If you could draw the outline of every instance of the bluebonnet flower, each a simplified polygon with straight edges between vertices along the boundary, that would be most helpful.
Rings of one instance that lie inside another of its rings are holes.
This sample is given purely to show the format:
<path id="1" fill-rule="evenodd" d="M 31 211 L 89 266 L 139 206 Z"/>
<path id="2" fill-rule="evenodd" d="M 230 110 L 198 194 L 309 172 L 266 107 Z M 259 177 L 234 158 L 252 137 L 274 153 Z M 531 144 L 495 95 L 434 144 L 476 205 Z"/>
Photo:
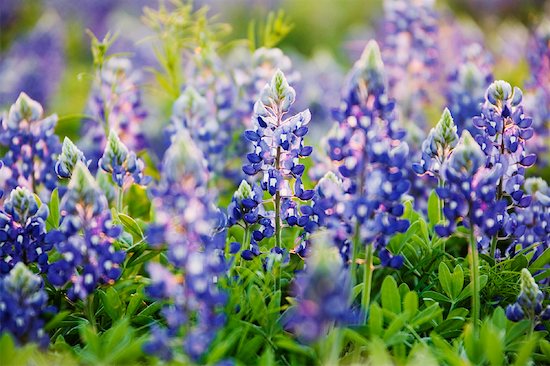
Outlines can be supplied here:
<path id="1" fill-rule="evenodd" d="M 254 129 L 245 131 L 245 137 L 252 143 L 253 149 L 247 156 L 248 164 L 243 165 L 243 171 L 248 175 L 253 176 L 260 172 L 264 175 L 260 185 L 272 198 L 275 212 L 269 212 L 258 221 L 262 226 L 262 230 L 256 230 L 253 234 L 253 239 L 258 242 L 264 238 L 275 234 L 277 247 L 282 248 L 281 231 L 283 220 L 290 226 L 304 226 L 305 223 L 294 219 L 301 202 L 310 200 L 313 196 L 313 190 L 305 190 L 301 179 L 306 166 L 300 163 L 301 158 L 309 156 L 312 152 L 312 147 L 304 145 L 303 138 L 308 132 L 308 124 L 311 118 L 309 109 L 289 117 L 285 117 L 295 99 L 295 91 L 288 83 L 283 73 L 279 70 L 275 74 L 271 82 L 264 87 L 254 107 Z M 289 186 L 294 179 L 293 191 Z"/>
<path id="2" fill-rule="evenodd" d="M 36 342 L 42 347 L 46 348 L 49 342 L 49 337 L 43 328 L 45 323 L 41 316 L 48 310 L 47 303 L 48 298 L 45 290 L 43 281 L 41 277 L 32 273 L 22 262 L 18 262 L 8 275 L 0 278 L 0 334 L 7 332 L 11 334 L 19 345 L 31 342 Z"/>
<path id="3" fill-rule="evenodd" d="M 149 183 L 151 177 L 145 177 L 143 173 L 144 168 L 144 164 L 142 160 L 136 156 L 134 152 L 129 150 L 122 142 L 115 131 L 111 129 L 103 155 L 99 160 L 98 164 L 100 168 L 106 172 L 111 174 L 114 182 L 120 187 L 124 189 L 133 183 L 144 185 Z"/>
<path id="4" fill-rule="evenodd" d="M 108 59 L 100 71 L 89 98 L 86 113 L 92 117 L 84 120 L 82 126 L 83 137 L 82 142 L 83 150 L 94 163 L 100 158 L 106 145 L 109 131 L 114 130 L 126 146 L 133 151 L 138 151 L 146 147 L 146 140 L 142 130 L 142 125 L 147 113 L 142 103 L 141 93 L 139 84 L 140 74 L 132 69 L 132 65 L 129 59 L 113 57 Z"/>
<path id="5" fill-rule="evenodd" d="M 532 198 L 531 204 L 527 208 L 516 207 L 505 224 L 504 231 L 514 239 L 507 250 L 507 254 L 513 255 L 518 251 L 528 248 L 535 245 L 533 249 L 534 253 L 532 260 L 537 258 L 550 246 L 550 189 L 546 181 L 541 178 L 536 178 L 532 177 L 526 179 L 524 185 L 524 189 Z"/>
<path id="6" fill-rule="evenodd" d="M 396 99 L 402 116 L 405 120 L 411 139 L 416 134 L 415 130 L 416 126 L 425 124 L 424 106 L 432 97 L 433 84 L 437 81 L 439 73 L 438 67 L 440 62 L 438 41 L 439 33 L 438 21 L 440 16 L 435 9 L 433 0 L 416 0 L 412 1 L 400 0 L 385 0 L 384 5 L 384 16 L 380 31 L 383 56 L 388 72 L 389 94 Z"/>
<path id="7" fill-rule="evenodd" d="M 1 183 L 4 190 L 10 190 L 18 186 L 25 187 L 39 195 L 44 199 L 49 198 L 49 192 L 55 188 L 57 183 L 57 178 L 54 167 L 57 155 L 61 149 L 61 145 L 54 131 L 57 121 L 57 115 L 52 115 L 44 118 L 42 106 L 22 92 L 15 103 L 11 106 L 7 115 L 3 115 L 0 131 L 0 144 L 9 149 L 1 159 L 4 164 L 2 174 L 5 181 Z"/>
<path id="8" fill-rule="evenodd" d="M 544 326 L 540 323 L 546 320 L 550 320 L 550 304 L 543 309 L 543 304 L 544 296 L 542 292 L 531 275 L 528 269 L 524 268 L 521 270 L 520 281 L 520 286 L 521 290 L 516 302 L 506 307 L 506 316 L 512 321 L 516 322 L 526 318 L 530 320 L 534 328 L 538 330 L 544 330 Z"/>
<path id="9" fill-rule="evenodd" d="M 49 232 L 46 237 L 47 242 L 54 243 L 57 251 L 60 255 L 60 259 L 52 263 L 48 270 L 48 279 L 53 285 L 67 289 L 68 296 L 72 299 L 79 298 L 83 300 L 94 291 L 98 284 L 113 283 L 121 274 L 121 265 L 125 258 L 125 252 L 116 250 L 113 244 L 115 240 L 121 233 L 121 228 L 114 225 L 106 198 L 85 165 L 79 160 L 75 166 L 65 194 L 62 199 L 60 205 L 62 215 L 58 231 Z"/>
<path id="10" fill-rule="evenodd" d="M 297 275 L 293 286 L 296 303 L 288 312 L 285 326 L 298 336 L 303 342 L 311 343 L 326 336 L 331 327 L 345 324 L 350 321 L 351 283 L 349 273 L 336 249 L 325 242 L 326 239 L 319 239 L 314 243 L 315 249 L 306 260 L 305 269 Z"/>
<path id="11" fill-rule="evenodd" d="M 452 115 L 458 128 L 458 132 L 461 133 L 463 129 L 467 129 L 474 136 L 478 133 L 477 129 L 472 122 L 472 117 L 477 116 L 481 113 L 481 108 L 485 100 L 485 92 L 487 88 L 493 80 L 492 71 L 491 73 L 492 66 L 488 56 L 484 54 L 481 46 L 477 43 L 472 43 L 463 52 L 462 59 L 449 74 L 447 87 L 445 93 L 446 100 Z"/>
<path id="12" fill-rule="evenodd" d="M 394 111 L 395 103 L 386 95 L 386 84 L 382 60 L 376 42 L 370 41 L 348 77 L 340 107 L 335 116 L 339 124 L 335 135 L 329 139 L 329 154 L 332 160 L 339 164 L 339 173 L 343 176 L 345 191 L 349 194 L 346 204 L 347 218 L 356 225 L 355 236 L 356 242 L 372 244 L 376 247 L 384 247 L 388 237 L 397 232 L 404 232 L 408 227 L 408 221 L 400 219 L 404 208 L 401 202 L 410 185 L 406 177 L 405 165 L 409 151 L 407 143 L 399 141 L 404 137 L 405 132 L 396 125 Z"/>
<path id="13" fill-rule="evenodd" d="M 58 157 L 55 166 L 55 170 L 59 178 L 64 179 L 70 178 L 77 162 L 80 161 L 87 165 L 87 162 L 83 152 L 78 149 L 78 148 L 69 138 L 65 137 L 63 143 L 61 152 Z"/>
<path id="14" fill-rule="evenodd" d="M 152 297 L 167 300 L 163 313 L 169 328 L 165 331 L 157 331 L 158 337 L 153 339 L 151 344 L 162 343 L 167 336 L 171 339 L 178 339 L 184 333 L 184 350 L 192 359 L 197 360 L 207 351 L 218 330 L 226 321 L 220 311 L 226 303 L 226 295 L 218 286 L 219 279 L 225 274 L 226 268 L 224 256 L 226 225 L 224 215 L 213 205 L 214 197 L 207 185 L 208 170 L 200 149 L 196 146 L 186 130 L 181 130 L 174 137 L 171 145 L 164 155 L 161 180 L 154 194 L 153 204 L 156 210 L 156 221 L 148 231 L 149 242 L 153 245 L 167 245 L 168 251 L 169 269 L 158 265 L 149 265 L 149 270 L 152 280 L 152 285 L 148 291 Z M 161 346 L 163 358 L 170 356 Z"/>
<path id="15" fill-rule="evenodd" d="M 449 236 L 454 232 L 457 222 L 461 222 L 472 230 L 478 230 L 489 237 L 496 235 L 502 226 L 507 205 L 505 200 L 496 200 L 497 183 L 503 173 L 503 167 L 500 163 L 490 168 L 485 167 L 486 157 L 483 151 L 467 130 L 464 130 L 458 143 L 444 165 L 442 175 L 446 186 L 436 188 L 437 195 L 445 202 L 443 212 L 448 222 L 442 225 L 436 225 L 435 229 L 439 236 Z"/>
<path id="16" fill-rule="evenodd" d="M 48 269 L 48 252 L 52 249 L 52 245 L 45 240 L 46 233 L 45 222 L 48 215 L 48 207 L 37 202 L 34 194 L 25 188 L 18 187 L 11 191 L 9 196 L 4 203 L 4 208 L 0 212 L 0 278 L 8 273 L 17 263 L 21 262 L 27 265 L 36 264 L 43 273 Z"/>
<path id="17" fill-rule="evenodd" d="M 418 175 L 427 174 L 432 175 L 441 180 L 441 168 L 458 142 L 459 138 L 456 126 L 449 110 L 446 107 L 436 126 L 430 130 L 428 136 L 422 145 L 422 158 L 420 163 L 413 164 L 413 169 Z"/>
<path id="18" fill-rule="evenodd" d="M 234 69 L 234 78 L 239 91 L 240 100 L 242 104 L 237 107 L 239 114 L 243 118 L 242 125 L 250 129 L 254 124 L 254 118 L 249 117 L 253 114 L 255 102 L 259 99 L 264 86 L 271 81 L 278 69 L 286 76 L 288 84 L 293 84 L 298 81 L 300 77 L 298 73 L 292 70 L 292 63 L 289 57 L 284 54 L 281 49 L 261 47 L 254 51 L 251 57 L 245 49 L 243 53 L 243 61 L 238 64 Z"/>
<path id="19" fill-rule="evenodd" d="M 533 125 L 534 135 L 529 147 L 529 151 L 540 153 L 538 157 L 545 158 L 548 147 L 548 140 L 550 128 L 550 21 L 546 20 L 538 28 L 534 33 L 529 41 L 527 57 L 530 69 L 530 77 L 525 86 L 525 109 L 533 118 Z M 548 164 L 548 161 L 543 161 L 544 164 Z"/>
<path id="20" fill-rule="evenodd" d="M 208 166 L 211 171 L 218 174 L 222 173 L 225 166 L 226 152 L 225 148 L 229 142 L 229 132 L 214 113 L 215 109 L 211 102 L 197 92 L 193 86 L 188 86 L 174 103 L 170 126 L 168 130 L 171 135 L 175 134 L 182 129 L 186 129 L 197 145 L 201 150 L 204 156 L 208 156 Z"/>
<path id="21" fill-rule="evenodd" d="M 0 99 L 0 107 L 4 107 L 4 103 L 15 99 L 20 92 L 24 92 L 43 105 L 47 105 L 52 99 L 56 92 L 60 82 L 64 66 L 64 29 L 57 14 L 50 11 L 44 13 L 30 33 L 15 41 L 12 46 L 0 60 Z M 3 7 L 1 17 L 5 15 Z M 3 29 L 6 24 L 2 21 Z"/>

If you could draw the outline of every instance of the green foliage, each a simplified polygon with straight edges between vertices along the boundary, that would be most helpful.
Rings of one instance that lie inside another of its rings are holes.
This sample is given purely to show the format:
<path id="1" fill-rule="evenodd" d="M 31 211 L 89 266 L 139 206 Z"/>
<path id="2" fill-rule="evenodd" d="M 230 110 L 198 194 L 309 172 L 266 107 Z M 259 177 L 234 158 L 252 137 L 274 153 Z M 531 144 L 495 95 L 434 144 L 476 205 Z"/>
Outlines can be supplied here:
<path id="1" fill-rule="evenodd" d="M 257 25 L 255 20 L 250 21 L 248 25 L 248 40 L 250 49 L 252 52 L 257 49 L 262 47 L 271 48 L 275 47 L 291 32 L 294 27 L 294 25 L 288 18 L 283 10 L 281 8 L 276 12 L 269 12 L 265 21 L 261 22 Z"/>

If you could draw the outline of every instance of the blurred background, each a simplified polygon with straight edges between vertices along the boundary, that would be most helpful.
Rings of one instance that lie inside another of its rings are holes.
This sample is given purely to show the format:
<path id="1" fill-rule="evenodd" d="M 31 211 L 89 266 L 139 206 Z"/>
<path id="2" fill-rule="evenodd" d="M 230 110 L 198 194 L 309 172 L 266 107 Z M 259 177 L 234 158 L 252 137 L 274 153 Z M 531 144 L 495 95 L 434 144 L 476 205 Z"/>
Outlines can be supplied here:
<path id="1" fill-rule="evenodd" d="M 14 102 L 20 91 L 25 91 L 33 98 L 44 104 L 46 112 L 55 112 L 61 117 L 81 114 L 85 108 L 93 78 L 93 61 L 87 28 L 100 39 L 109 31 L 118 36 L 109 52 L 125 54 L 130 57 L 134 65 L 142 71 L 145 99 L 154 94 L 154 88 L 150 88 L 152 71 L 157 66 L 151 40 L 153 32 L 144 23 L 142 17 L 144 7 L 158 9 L 158 0 L 2 0 L 0 4 L 0 107 L 5 108 Z M 384 37 L 384 29 L 381 25 L 385 7 L 381 0 L 231 0 L 194 1 L 195 8 L 206 5 L 215 21 L 229 24 L 230 31 L 222 34 L 220 52 L 230 52 L 231 46 L 246 41 L 250 28 L 264 21 L 270 11 L 282 9 L 293 29 L 277 45 L 292 59 L 293 67 L 301 73 L 302 90 L 313 95 L 307 98 L 314 100 L 327 91 L 321 87 L 307 87 L 312 81 L 321 79 L 324 84 L 334 84 L 333 89 L 338 90 L 344 74 L 358 57 L 368 39 Z M 435 8 L 443 19 L 450 15 L 449 23 L 460 22 L 460 32 L 479 42 L 494 57 L 493 76 L 521 86 L 528 77 L 528 42 L 530 35 L 550 10 L 549 2 L 541 0 L 448 0 L 435 2 Z M 61 135 L 77 136 L 79 129 L 78 119 L 67 119 L 57 126 Z M 462 51 L 458 43 L 450 46 L 439 62 L 457 62 Z M 153 125 L 169 118 L 170 107 L 166 106 L 157 113 L 150 113 L 146 123 Z M 313 64 L 316 73 L 310 76 Z"/>

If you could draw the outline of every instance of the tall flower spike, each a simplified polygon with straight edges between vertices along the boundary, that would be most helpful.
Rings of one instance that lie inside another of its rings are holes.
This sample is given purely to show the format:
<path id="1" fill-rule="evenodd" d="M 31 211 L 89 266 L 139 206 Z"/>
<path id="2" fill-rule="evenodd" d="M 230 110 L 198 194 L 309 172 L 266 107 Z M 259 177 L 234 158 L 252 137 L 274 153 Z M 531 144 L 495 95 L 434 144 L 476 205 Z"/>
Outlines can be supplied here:
<path id="1" fill-rule="evenodd" d="M 4 203 L 4 208 L 0 212 L 0 278 L 8 273 L 17 263 L 21 262 L 27 265 L 36 264 L 43 273 L 48 269 L 48 252 L 52 249 L 52 245 L 45 240 L 46 230 L 45 225 L 45 221 L 48 215 L 48 207 L 43 204 L 39 207 L 34 194 L 25 188 L 18 187 L 11 191 L 9 196 Z"/>
<path id="2" fill-rule="evenodd" d="M 108 131 L 113 130 L 119 135 L 121 140 L 130 150 L 139 151 L 147 145 L 142 125 L 147 113 L 143 106 L 139 84 L 140 75 L 132 69 L 132 65 L 129 59 L 116 57 L 112 57 L 107 60 L 94 84 L 87 106 L 87 114 L 94 117 L 83 121 L 82 129 L 83 135 L 82 144 L 84 152 L 95 163 L 100 158 L 107 143 Z"/>
<path id="3" fill-rule="evenodd" d="M 54 286 L 68 288 L 68 296 L 72 299 L 80 298 L 84 300 L 89 294 L 93 292 L 98 284 L 111 283 L 118 279 L 121 273 L 120 267 L 125 258 L 125 252 L 115 250 L 113 244 L 115 240 L 121 233 L 120 227 L 114 225 L 106 198 L 86 166 L 79 160 L 75 166 L 67 191 L 63 197 L 60 204 L 62 216 L 58 232 L 51 232 L 47 234 L 48 242 L 55 243 L 56 250 L 60 255 L 60 259 L 50 265 L 48 272 L 48 279 Z"/>
<path id="4" fill-rule="evenodd" d="M 0 334 L 7 332 L 11 334 L 19 345 L 29 342 L 36 342 L 42 347 L 46 348 L 49 342 L 49 337 L 43 328 L 45 323 L 41 316 L 46 312 L 48 298 L 45 290 L 43 281 L 41 277 L 32 273 L 22 262 L 19 262 L 6 277 L 0 277 Z"/>
<path id="5" fill-rule="evenodd" d="M 254 129 L 245 131 L 245 137 L 252 143 L 253 149 L 247 156 L 248 164 L 243 165 L 243 171 L 248 175 L 253 176 L 260 172 L 264 175 L 261 184 L 262 189 L 271 195 L 275 211 L 267 212 L 258 220 L 262 227 L 252 234 L 251 250 L 257 252 L 257 242 L 274 234 L 276 238 L 276 247 L 282 248 L 281 238 L 283 219 L 290 226 L 304 226 L 305 222 L 296 219 L 300 202 L 310 200 L 313 195 L 313 190 L 305 190 L 301 178 L 306 166 L 300 163 L 301 158 L 308 156 L 312 153 L 312 147 L 303 145 L 303 139 L 308 130 L 311 115 L 308 109 L 290 117 L 285 117 L 295 100 L 296 92 L 288 83 L 283 73 L 278 69 L 269 84 L 265 85 L 254 107 Z M 292 181 L 294 181 L 294 189 L 289 188 Z"/>
<path id="6" fill-rule="evenodd" d="M 344 88 L 340 109 L 334 113 L 339 125 L 335 135 L 329 139 L 329 156 L 338 166 L 339 173 L 343 176 L 345 190 L 348 195 L 345 201 L 347 220 L 356 224 L 355 237 L 356 247 L 361 243 L 384 248 L 388 237 L 394 233 L 406 230 L 409 222 L 399 219 L 403 212 L 402 197 L 408 190 L 410 185 L 406 177 L 405 169 L 408 152 L 408 144 L 401 141 L 406 133 L 395 124 L 394 100 L 388 99 L 383 65 L 378 46 L 375 41 L 370 41 L 362 55 L 350 73 Z"/>
<path id="7" fill-rule="evenodd" d="M 80 151 L 76 145 L 66 136 L 63 142 L 61 154 L 58 157 L 57 161 L 55 165 L 55 170 L 58 176 L 59 177 L 65 179 L 70 178 L 77 162 L 80 161 L 87 165 L 86 159 L 82 151 Z"/>
<path id="8" fill-rule="evenodd" d="M 307 343 L 311 343 L 326 336 L 331 327 L 340 326 L 351 320 L 350 314 L 351 284 L 349 274 L 337 250 L 326 242 L 328 238 L 326 237 L 315 241 L 315 249 L 306 260 L 304 271 L 298 274 L 293 285 L 296 302 L 295 307 L 291 308 L 288 315 L 286 326 L 292 330 L 301 340 Z M 325 232 L 315 235 L 323 235 L 328 236 Z"/>
<path id="9" fill-rule="evenodd" d="M 420 163 L 413 164 L 414 171 L 418 174 L 429 174 L 440 178 L 440 171 L 443 164 L 448 158 L 459 139 L 457 132 L 457 128 L 448 109 L 446 107 L 436 126 L 430 130 L 428 136 L 422 145 L 422 159 Z"/>
<path id="10" fill-rule="evenodd" d="M 57 155 L 61 149 L 58 137 L 54 134 L 54 130 L 57 123 L 57 115 L 52 115 L 44 118 L 42 106 L 24 93 L 21 93 L 16 102 L 10 108 L 8 114 L 2 117 L 2 125 L 0 129 L 0 144 L 8 149 L 2 159 L 7 178 L 1 185 L 7 191 L 19 186 L 25 187 L 38 194 L 44 199 L 49 198 L 49 192 L 55 188 L 57 183 L 57 178 L 54 167 Z"/>
<path id="11" fill-rule="evenodd" d="M 133 151 L 129 151 L 127 147 L 122 142 L 115 131 L 111 129 L 108 139 L 106 147 L 104 152 L 98 163 L 101 168 L 106 172 L 111 174 L 114 182 L 120 187 L 126 187 L 133 183 L 146 185 L 144 184 L 149 184 L 150 178 L 143 175 L 144 165 L 143 161 L 137 157 Z"/>
<path id="12" fill-rule="evenodd" d="M 520 293 L 516 302 L 510 305 L 506 309 L 506 316 L 512 321 L 516 322 L 525 318 L 529 319 L 536 330 L 543 330 L 545 329 L 541 322 L 550 319 L 550 304 L 544 309 L 542 304 L 544 297 L 542 292 L 531 275 L 528 269 L 523 268 L 520 277 Z"/>
<path id="13" fill-rule="evenodd" d="M 220 175 L 225 167 L 225 147 L 229 142 L 229 135 L 227 130 L 221 127 L 220 122 L 212 114 L 214 109 L 207 99 L 198 93 L 196 89 L 192 86 L 188 86 L 174 103 L 171 124 L 168 129 L 169 133 L 173 134 L 182 129 L 187 129 L 196 144 L 201 150 L 204 156 L 209 158 L 208 163 L 209 170 Z"/>
<path id="14" fill-rule="evenodd" d="M 218 279 L 225 275 L 226 267 L 224 253 L 226 233 L 224 215 L 213 205 L 214 197 L 207 185 L 207 170 L 204 158 L 186 130 L 181 130 L 173 137 L 171 145 L 165 154 L 160 183 L 154 194 L 153 204 L 156 210 L 156 223 L 148 229 L 148 238 L 152 245 L 167 245 L 168 266 L 152 265 L 148 267 L 153 282 L 148 291 L 150 296 L 168 302 L 161 313 L 166 319 L 168 329 L 157 328 L 153 334 L 153 338 L 145 350 L 159 354 L 166 359 L 173 354 L 166 344 L 167 340 L 176 339 L 178 344 L 184 344 L 184 350 L 193 360 L 198 360 L 208 349 L 217 332 L 225 322 L 225 318 L 221 312 L 226 302 L 226 295 L 218 284 Z M 185 328 L 183 340 L 178 337 Z"/>

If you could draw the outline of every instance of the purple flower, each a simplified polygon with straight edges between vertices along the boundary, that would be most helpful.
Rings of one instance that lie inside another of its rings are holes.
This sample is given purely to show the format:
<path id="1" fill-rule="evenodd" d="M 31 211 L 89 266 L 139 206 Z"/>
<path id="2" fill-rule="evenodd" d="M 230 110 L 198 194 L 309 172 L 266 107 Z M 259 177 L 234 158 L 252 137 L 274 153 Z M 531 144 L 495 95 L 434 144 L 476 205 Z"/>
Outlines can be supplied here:
<path id="1" fill-rule="evenodd" d="M 25 187 L 45 199 L 49 199 L 49 192 L 57 186 L 57 177 L 55 171 L 55 163 L 57 156 L 61 149 L 58 137 L 54 134 L 54 130 L 57 123 L 57 115 L 52 115 L 44 118 L 42 106 L 37 102 L 28 97 L 25 93 L 21 93 L 16 102 L 10 108 L 8 113 L 2 116 L 2 124 L 0 130 L 0 144 L 9 149 L 2 158 L 4 165 L 2 172 L 3 179 L 2 186 L 5 190 L 11 190 L 18 186 Z"/>
<path id="2" fill-rule="evenodd" d="M 145 177 L 143 173 L 144 168 L 144 164 L 142 160 L 138 158 L 134 152 L 129 150 L 122 142 L 114 130 L 110 130 L 106 147 L 104 152 L 98 163 L 99 167 L 106 172 L 111 174 L 114 182 L 120 187 L 124 189 L 133 183 L 144 185 L 149 183 L 151 177 Z"/>
<path id="3" fill-rule="evenodd" d="M 371 40 L 350 73 L 344 91 L 340 109 L 334 113 L 338 123 L 338 128 L 328 141 L 329 155 L 338 165 L 338 170 L 342 177 L 346 193 L 345 206 L 345 216 L 348 223 L 357 223 L 358 230 L 354 234 L 361 243 L 373 244 L 377 246 L 384 246 L 393 233 L 406 231 L 408 222 L 399 218 L 403 212 L 402 198 L 411 185 L 406 177 L 405 167 L 409 152 L 407 143 L 401 141 L 405 132 L 395 125 L 394 103 L 386 94 L 384 67 L 377 44 Z"/>
<path id="4" fill-rule="evenodd" d="M 168 350 L 166 335 L 184 345 L 183 349 L 192 359 L 197 360 L 207 351 L 218 330 L 224 325 L 225 319 L 221 312 L 226 301 L 226 294 L 219 288 L 218 280 L 225 275 L 226 267 L 224 255 L 226 228 L 225 216 L 213 205 L 214 197 L 207 185 L 208 171 L 202 153 L 194 143 L 186 130 L 181 130 L 174 137 L 171 145 L 164 155 L 161 179 L 154 193 L 153 204 L 156 210 L 155 224 L 151 226 L 153 245 L 167 245 L 169 265 L 165 268 L 152 264 L 148 268 L 153 282 L 148 291 L 151 296 L 166 301 L 163 312 L 168 328 L 167 333 L 156 330 L 153 339 L 144 348 L 165 358 L 172 356 Z M 182 341 L 179 336 L 181 329 L 185 329 L 185 337 Z M 159 343 L 163 347 L 156 348 Z"/>
<path id="5" fill-rule="evenodd" d="M 6 332 L 10 333 L 15 338 L 16 342 L 20 345 L 30 342 L 37 342 L 41 347 L 46 348 L 49 342 L 49 338 L 47 334 L 44 330 L 44 321 L 42 317 L 47 308 L 47 295 L 44 289 L 44 284 L 41 277 L 32 273 L 22 262 L 18 262 L 8 275 L 0 278 L 0 334 Z"/>
<path id="6" fill-rule="evenodd" d="M 130 150 L 139 151 L 147 145 L 142 129 L 142 124 L 147 114 L 143 106 L 139 82 L 141 77 L 139 73 L 132 70 L 132 65 L 129 59 L 112 57 L 102 67 L 92 89 L 88 102 L 86 114 L 92 117 L 84 120 L 82 127 L 83 138 L 82 143 L 83 149 L 87 156 L 91 158 L 94 163 L 100 158 L 107 144 L 108 132 L 113 129 L 121 140 Z"/>
<path id="7" fill-rule="evenodd" d="M 48 207 L 42 203 L 40 206 L 32 192 L 25 188 L 18 187 L 11 191 L 9 196 L 4 203 L 4 208 L 0 212 L 0 277 L 6 275 L 16 264 L 21 262 L 27 265 L 36 264 L 42 272 L 47 271 L 48 265 L 48 252 L 54 247 L 45 240 L 46 233 L 45 222 L 48 215 Z"/>
<path id="8" fill-rule="evenodd" d="M 285 320 L 285 326 L 298 336 L 303 342 L 311 343 L 327 335 L 330 328 L 347 323 L 350 319 L 351 284 L 349 273 L 336 249 L 320 240 L 315 243 L 315 249 L 307 259 L 305 265 L 305 269 L 297 275 L 293 285 L 293 292 L 295 296 L 296 305 L 290 309 Z"/>
<path id="9" fill-rule="evenodd" d="M 539 288 L 528 269 L 523 268 L 521 272 L 520 280 L 520 293 L 515 303 L 507 306 L 506 311 L 507 318 L 512 321 L 516 322 L 526 318 L 530 320 L 533 327 L 535 328 L 544 327 L 541 322 L 550 319 L 550 305 L 543 307 L 544 294 Z"/>
<path id="10" fill-rule="evenodd" d="M 62 150 L 58 157 L 57 161 L 55 165 L 55 170 L 59 178 L 65 179 L 71 177 L 72 173 L 77 162 L 80 161 L 87 165 L 88 163 L 83 153 L 78 148 L 69 138 L 65 137 L 64 142 L 63 140 Z"/>
<path id="11" fill-rule="evenodd" d="M 121 229 L 113 224 L 107 201 L 98 185 L 84 164 L 78 160 L 65 194 L 62 199 L 60 204 L 62 216 L 58 231 L 48 233 L 46 239 L 50 243 L 55 243 L 55 248 L 60 255 L 60 259 L 52 263 L 48 270 L 48 279 L 56 287 L 68 287 L 68 296 L 73 299 L 79 298 L 83 300 L 94 291 L 98 284 L 111 283 L 118 279 L 121 274 L 121 265 L 125 258 L 125 252 L 115 250 L 113 244 L 115 240 L 121 233 Z"/>

